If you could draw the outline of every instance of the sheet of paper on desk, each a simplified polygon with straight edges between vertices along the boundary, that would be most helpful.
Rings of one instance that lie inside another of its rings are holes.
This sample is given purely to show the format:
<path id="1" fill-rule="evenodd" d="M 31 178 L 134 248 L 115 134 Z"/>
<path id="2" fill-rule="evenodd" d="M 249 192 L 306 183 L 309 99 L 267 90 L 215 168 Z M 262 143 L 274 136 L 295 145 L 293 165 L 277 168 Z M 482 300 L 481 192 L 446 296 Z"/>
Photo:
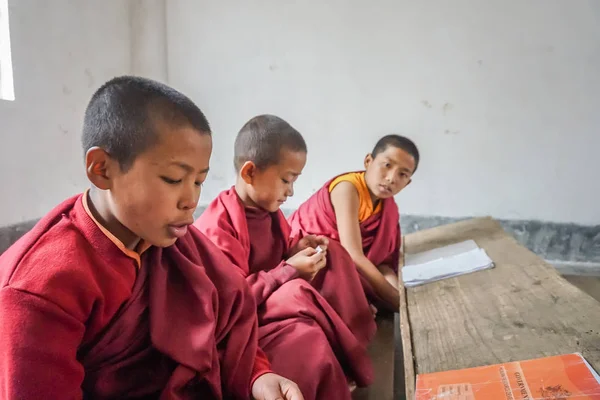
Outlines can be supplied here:
<path id="1" fill-rule="evenodd" d="M 484 250 L 478 247 L 476 243 L 472 240 L 462 242 L 416 254 L 405 254 L 405 265 L 402 269 L 402 275 L 405 286 L 410 287 L 421 285 L 423 284 L 491 268 L 495 265 Z"/>

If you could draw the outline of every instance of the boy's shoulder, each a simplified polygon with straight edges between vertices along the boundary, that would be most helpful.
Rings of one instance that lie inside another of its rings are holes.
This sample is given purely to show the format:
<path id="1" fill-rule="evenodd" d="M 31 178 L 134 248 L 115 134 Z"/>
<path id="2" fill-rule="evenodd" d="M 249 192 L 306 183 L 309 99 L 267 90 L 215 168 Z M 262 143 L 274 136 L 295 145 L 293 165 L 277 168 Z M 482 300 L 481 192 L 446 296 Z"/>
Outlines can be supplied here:
<path id="1" fill-rule="evenodd" d="M 49 300 L 66 309 L 85 307 L 86 299 L 90 302 L 99 295 L 98 281 L 102 279 L 102 269 L 107 269 L 108 265 L 86 237 L 76 222 L 76 205 L 82 195 L 78 195 L 64 202 L 45 216 L 27 233 L 0 256 L 0 290 L 10 288 Z M 75 306 L 74 301 L 81 303 Z"/>
<path id="2" fill-rule="evenodd" d="M 325 190 L 326 190 L 331 202 L 339 207 L 340 204 L 351 204 L 353 207 L 358 209 L 361 195 L 359 187 L 352 179 L 334 179 Z"/>
<path id="3" fill-rule="evenodd" d="M 238 208 L 238 198 L 233 187 L 222 191 L 209 203 L 206 206 L 199 216 L 198 219 L 206 218 L 215 214 L 227 214 L 231 212 L 234 208 Z"/>
<path id="4" fill-rule="evenodd" d="M 348 171 L 343 173 L 340 173 L 334 176 L 327 181 L 326 184 L 335 182 L 336 181 L 352 181 L 356 179 L 364 179 L 365 171 L 366 170 L 356 170 L 352 171 Z"/>
<path id="5" fill-rule="evenodd" d="M 327 181 L 322 189 L 330 193 L 336 192 L 353 193 L 359 193 L 361 188 L 366 185 L 364 175 L 366 171 L 352 171 L 336 175 Z"/>
<path id="6" fill-rule="evenodd" d="M 245 209 L 233 187 L 219 193 L 215 199 L 210 202 L 197 218 L 193 225 L 203 234 L 213 239 L 213 235 L 225 231 L 237 237 L 240 232 L 245 225 Z"/>

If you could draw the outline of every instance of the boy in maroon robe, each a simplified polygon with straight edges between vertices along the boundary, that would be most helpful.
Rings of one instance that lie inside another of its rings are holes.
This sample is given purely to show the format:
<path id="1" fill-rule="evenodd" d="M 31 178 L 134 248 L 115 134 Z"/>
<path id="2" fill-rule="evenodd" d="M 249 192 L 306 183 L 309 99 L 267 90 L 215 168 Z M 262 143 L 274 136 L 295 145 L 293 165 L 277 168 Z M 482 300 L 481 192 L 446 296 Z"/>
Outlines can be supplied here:
<path id="1" fill-rule="evenodd" d="M 238 174 L 235 186 L 223 192 L 214 200 L 194 224 L 221 249 L 245 276 L 258 304 L 260 345 L 271 361 L 273 370 L 295 380 L 306 399 L 350 399 L 350 393 L 345 375 L 359 386 L 366 386 L 373 381 L 373 369 L 365 347 L 377 328 L 362 289 L 359 277 L 349 256 L 338 261 L 329 257 L 331 246 L 325 237 L 307 236 L 293 245 L 289 241 L 289 226 L 279 208 L 293 192 L 293 186 L 305 165 L 307 153 L 306 145 L 300 133 L 279 117 L 263 115 L 251 119 L 241 130 L 236 138 L 234 163 Z"/>
<path id="2" fill-rule="evenodd" d="M 92 188 L 61 203 L 0 257 L 0 391 L 2 399 L 79 399 L 83 398 L 182 399 L 303 399 L 294 383 L 272 373 L 264 353 L 259 349 L 254 297 L 227 258 L 204 236 L 191 226 L 202 183 L 208 174 L 212 143 L 208 121 L 194 103 L 182 94 L 162 84 L 142 78 L 120 77 L 107 82 L 94 94 L 86 110 L 82 137 L 87 175 Z"/>
<path id="3" fill-rule="evenodd" d="M 401 238 L 400 233 L 398 208 L 393 197 L 410 183 L 419 163 L 419 153 L 415 144 L 408 138 L 397 135 L 388 135 L 379 140 L 371 153 L 366 156 L 364 163 L 365 171 L 355 172 L 340 175 L 330 180 L 295 211 L 289 218 L 293 237 L 301 237 L 314 234 L 328 236 L 330 247 L 335 243 L 340 243 L 349 254 L 361 275 L 364 289 L 370 301 L 393 312 L 397 312 L 399 305 L 398 281 L 397 277 L 400 245 Z"/>

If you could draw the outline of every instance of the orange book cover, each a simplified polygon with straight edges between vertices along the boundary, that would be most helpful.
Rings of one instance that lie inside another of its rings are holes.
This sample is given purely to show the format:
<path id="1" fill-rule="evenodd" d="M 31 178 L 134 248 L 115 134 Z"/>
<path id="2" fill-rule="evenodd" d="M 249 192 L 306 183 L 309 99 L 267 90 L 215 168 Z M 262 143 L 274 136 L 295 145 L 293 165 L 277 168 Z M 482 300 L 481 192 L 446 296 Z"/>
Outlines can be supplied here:
<path id="1" fill-rule="evenodd" d="M 600 377 L 579 353 L 565 355 L 458 370 L 418 375 L 416 386 L 416 400 L 565 400 L 569 399 L 586 400 L 600 400 Z"/>

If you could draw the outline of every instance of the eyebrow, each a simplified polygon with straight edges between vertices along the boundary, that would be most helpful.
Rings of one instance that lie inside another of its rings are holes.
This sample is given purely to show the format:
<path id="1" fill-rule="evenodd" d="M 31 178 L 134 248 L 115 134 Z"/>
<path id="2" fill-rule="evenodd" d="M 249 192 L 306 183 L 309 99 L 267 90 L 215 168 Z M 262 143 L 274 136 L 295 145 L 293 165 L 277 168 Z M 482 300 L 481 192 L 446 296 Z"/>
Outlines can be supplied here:
<path id="1" fill-rule="evenodd" d="M 191 173 L 194 172 L 194 168 L 182 162 L 178 162 L 174 161 L 175 162 L 171 162 L 170 165 L 174 165 L 179 167 L 186 171 Z M 211 167 L 207 167 L 199 172 L 198 174 L 205 174 L 209 172 L 210 168 Z"/>

